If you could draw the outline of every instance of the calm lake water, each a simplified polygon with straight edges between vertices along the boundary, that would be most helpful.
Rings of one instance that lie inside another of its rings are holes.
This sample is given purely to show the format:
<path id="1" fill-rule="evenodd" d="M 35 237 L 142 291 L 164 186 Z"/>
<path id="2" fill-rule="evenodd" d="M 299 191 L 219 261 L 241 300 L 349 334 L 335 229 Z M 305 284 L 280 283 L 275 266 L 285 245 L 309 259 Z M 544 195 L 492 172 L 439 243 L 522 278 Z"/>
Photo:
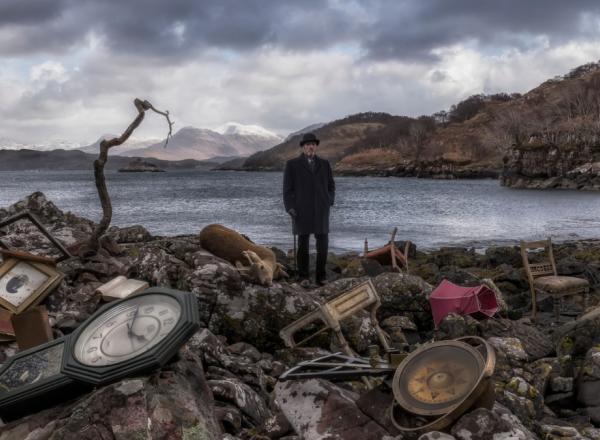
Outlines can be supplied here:
<path id="1" fill-rule="evenodd" d="M 600 238 L 600 193 L 558 190 L 552 191 L 514 190 L 501 187 L 496 180 L 449 181 L 409 178 L 336 177 L 337 195 L 331 219 L 330 249 L 334 251 L 362 251 L 364 239 L 368 237 L 371 248 L 385 244 L 393 227 L 398 227 L 397 239 L 410 239 L 420 248 L 434 248 L 446 245 L 461 245 L 483 247 L 493 244 L 515 243 L 519 239 L 536 239 L 550 236 L 557 241 L 578 238 Z M 114 210 L 113 224 L 120 226 L 142 224 L 154 234 L 169 235 L 196 233 L 209 223 L 221 223 L 245 233 L 255 241 L 288 249 L 292 247 L 291 224 L 282 207 L 282 173 L 185 171 L 147 174 L 108 172 L 107 182 L 112 198 Z M 91 171 L 26 172 L 0 172 L 0 206 L 5 207 L 36 191 L 41 191 L 61 209 L 98 221 L 102 214 Z"/>

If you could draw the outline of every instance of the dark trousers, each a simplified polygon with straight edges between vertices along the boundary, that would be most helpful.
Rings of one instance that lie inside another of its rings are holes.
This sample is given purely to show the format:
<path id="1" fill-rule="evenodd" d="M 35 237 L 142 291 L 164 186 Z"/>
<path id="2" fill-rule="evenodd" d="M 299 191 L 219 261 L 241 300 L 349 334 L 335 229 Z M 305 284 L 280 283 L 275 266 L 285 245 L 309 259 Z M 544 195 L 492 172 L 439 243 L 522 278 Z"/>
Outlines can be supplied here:
<path id="1" fill-rule="evenodd" d="M 326 274 L 325 269 L 327 259 L 328 247 L 328 234 L 314 234 L 316 239 L 317 254 L 315 275 L 317 280 L 321 279 L 325 279 Z M 309 240 L 310 234 L 303 234 L 298 236 L 298 249 L 297 254 L 298 272 L 299 278 L 308 278 L 309 274 Z"/>

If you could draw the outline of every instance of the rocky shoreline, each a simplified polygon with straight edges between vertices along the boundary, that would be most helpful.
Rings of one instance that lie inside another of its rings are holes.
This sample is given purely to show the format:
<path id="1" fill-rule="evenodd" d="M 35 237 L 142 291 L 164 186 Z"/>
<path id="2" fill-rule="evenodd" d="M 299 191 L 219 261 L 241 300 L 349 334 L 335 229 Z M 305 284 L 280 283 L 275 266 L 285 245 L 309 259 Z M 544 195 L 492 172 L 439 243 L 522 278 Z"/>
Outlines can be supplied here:
<path id="1" fill-rule="evenodd" d="M 581 307 L 577 298 L 566 304 L 560 325 L 553 325 L 552 301 L 540 301 L 538 324 L 529 321 L 530 294 L 517 247 L 489 247 L 483 255 L 469 248 L 449 247 L 423 253 L 413 246 L 409 254 L 410 274 L 393 272 L 375 262 L 361 260 L 357 254 L 330 255 L 327 270 L 330 282 L 322 288 L 304 289 L 294 282 L 277 282 L 270 288 L 246 283 L 232 265 L 201 249 L 197 236 L 154 237 L 141 226 L 111 229 L 101 253 L 86 261 L 76 258 L 58 264 L 67 277 L 45 301 L 56 337 L 70 333 L 101 305 L 94 289 L 118 274 L 148 281 L 151 286 L 163 286 L 195 293 L 204 327 L 188 341 L 176 358 L 161 370 L 114 383 L 0 427 L 0 439 L 286 439 L 412 439 L 384 421 L 384 410 L 379 415 L 366 410 L 362 382 L 332 383 L 321 379 L 281 382 L 277 378 L 296 362 L 338 349 L 329 337 L 317 338 L 312 347 L 291 350 L 285 347 L 278 334 L 281 328 L 350 287 L 370 278 L 382 299 L 378 318 L 394 344 L 407 340 L 412 349 L 425 342 L 475 334 L 486 339 L 496 350 L 496 401 L 491 410 L 480 408 L 464 414 L 445 434 L 427 433 L 421 438 L 473 440 L 495 438 L 536 439 L 600 439 L 600 315 L 598 289 L 600 282 L 600 240 L 573 241 L 555 245 L 554 251 L 559 274 L 587 277 L 593 287 L 586 316 L 578 317 Z M 485 278 L 493 281 L 500 291 L 505 306 L 496 318 L 481 321 L 451 314 L 434 330 L 428 294 L 443 278 L 462 285 L 480 284 Z M 0 220 L 28 208 L 61 240 L 73 249 L 92 232 L 93 222 L 61 211 L 41 193 L 36 193 L 0 212 Z M 343 331 L 351 345 L 363 356 L 377 339 L 366 312 L 344 323 Z M 0 363 L 16 351 L 15 343 L 0 343 Z M 22 243 L 30 249 L 45 249 L 45 244 L 28 238 Z M 285 251 L 275 250 L 280 263 L 291 266 Z M 249 237 L 259 243 L 261 237 Z"/>
<path id="2" fill-rule="evenodd" d="M 434 161 L 420 162 L 410 162 L 403 164 L 386 167 L 365 165 L 355 165 L 349 166 L 343 163 L 337 164 L 334 171 L 335 175 L 346 176 L 367 176 L 390 177 L 411 177 L 441 179 L 445 180 L 462 179 L 498 179 L 501 174 L 500 167 L 476 165 L 469 162 L 463 163 L 439 159 Z"/>
<path id="3" fill-rule="evenodd" d="M 407 177 L 428 178 L 448 180 L 459 179 L 500 179 L 501 171 L 501 166 L 471 164 L 470 162 L 464 163 L 440 159 L 433 161 L 411 162 L 399 164 L 392 164 L 383 166 L 366 163 L 349 165 L 344 163 L 336 163 L 333 171 L 335 176 L 378 177 Z M 216 171 L 282 171 L 281 167 L 247 167 L 242 165 L 226 163 L 212 169 Z"/>
<path id="4" fill-rule="evenodd" d="M 532 137 L 528 143 L 520 146 L 513 145 L 505 157 L 501 179 L 501 184 L 508 187 L 523 189 L 568 189 L 596 191 L 600 190 L 600 154 L 597 147 L 575 145 L 570 148 L 564 146 L 560 148 L 555 145 L 543 143 L 537 137 Z"/>

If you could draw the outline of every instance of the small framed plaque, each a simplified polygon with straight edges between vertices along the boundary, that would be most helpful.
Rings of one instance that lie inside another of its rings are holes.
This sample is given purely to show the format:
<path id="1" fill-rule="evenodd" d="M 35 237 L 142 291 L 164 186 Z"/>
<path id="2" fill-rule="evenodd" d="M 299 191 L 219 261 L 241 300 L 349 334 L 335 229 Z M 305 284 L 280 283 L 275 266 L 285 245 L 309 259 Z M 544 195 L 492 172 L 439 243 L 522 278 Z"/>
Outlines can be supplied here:
<path id="1" fill-rule="evenodd" d="M 31 306 L 36 305 L 44 299 L 61 281 L 64 275 L 51 266 L 31 261 L 27 261 L 14 258 L 8 258 L 0 267 L 0 305 L 13 313 L 18 314 Z"/>

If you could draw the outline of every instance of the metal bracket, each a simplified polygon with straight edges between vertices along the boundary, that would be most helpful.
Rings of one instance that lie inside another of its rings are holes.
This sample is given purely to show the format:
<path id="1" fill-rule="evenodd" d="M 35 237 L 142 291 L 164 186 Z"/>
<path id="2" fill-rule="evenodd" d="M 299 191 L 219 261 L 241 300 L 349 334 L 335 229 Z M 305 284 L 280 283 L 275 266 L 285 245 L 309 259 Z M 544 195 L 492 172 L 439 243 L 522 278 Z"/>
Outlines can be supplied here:
<path id="1" fill-rule="evenodd" d="M 338 351 L 338 353 L 326 355 L 309 361 L 305 361 L 285 372 L 278 378 L 282 381 L 315 378 L 321 378 L 333 381 L 355 380 L 367 376 L 373 377 L 380 376 L 388 376 L 394 372 L 395 367 L 385 362 L 374 368 L 369 359 L 347 356 Z"/>

